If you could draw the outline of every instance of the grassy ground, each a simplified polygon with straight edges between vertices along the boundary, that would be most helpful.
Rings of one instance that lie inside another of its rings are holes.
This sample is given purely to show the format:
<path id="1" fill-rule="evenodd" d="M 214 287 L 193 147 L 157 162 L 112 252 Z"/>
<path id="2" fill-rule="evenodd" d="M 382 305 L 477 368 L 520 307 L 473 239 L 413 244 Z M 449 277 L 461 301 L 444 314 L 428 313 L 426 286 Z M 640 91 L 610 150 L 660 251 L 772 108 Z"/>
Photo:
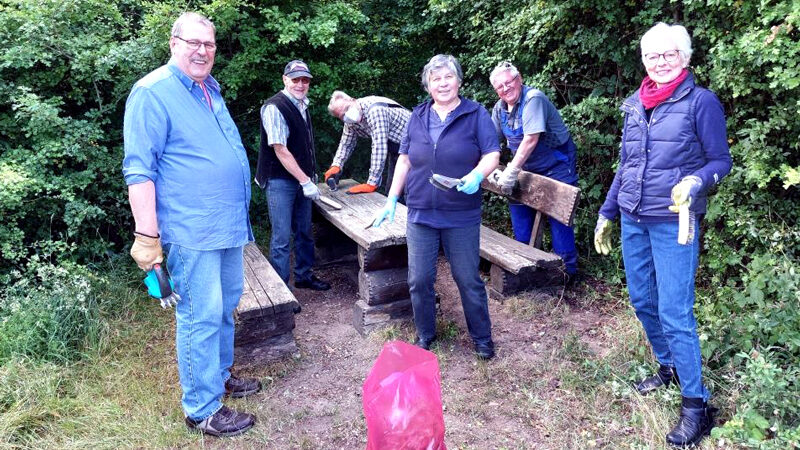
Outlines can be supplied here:
<path id="1" fill-rule="evenodd" d="M 169 448 L 180 447 L 245 448 L 363 448 L 366 442 L 365 422 L 360 409 L 360 386 L 383 342 L 392 339 L 412 340 L 413 332 L 409 325 L 390 328 L 359 342 L 359 347 L 342 355 L 341 345 L 352 344 L 348 320 L 352 291 L 313 303 L 307 298 L 295 332 L 302 355 L 257 371 L 265 385 L 264 393 L 251 398 L 227 402 L 230 406 L 257 414 L 259 426 L 241 437 L 219 440 L 188 433 L 183 425 L 174 353 L 173 315 L 147 302 L 131 285 L 114 284 L 119 306 L 126 310 L 113 320 L 102 346 L 89 352 L 82 361 L 66 366 L 15 360 L 0 368 L 0 448 Z M 499 356 L 489 363 L 479 362 L 469 351 L 469 341 L 457 302 L 444 304 L 438 343 L 433 349 L 440 361 L 448 447 L 457 449 L 594 448 L 661 448 L 667 430 L 675 422 L 680 396 L 676 389 L 667 389 L 644 399 L 632 391 L 631 382 L 653 369 L 638 323 L 617 293 L 593 281 L 573 295 L 536 294 L 517 297 L 491 305 Z M 341 331 L 341 341 L 326 339 L 334 328 Z M 704 449 L 714 445 L 706 439 Z"/>

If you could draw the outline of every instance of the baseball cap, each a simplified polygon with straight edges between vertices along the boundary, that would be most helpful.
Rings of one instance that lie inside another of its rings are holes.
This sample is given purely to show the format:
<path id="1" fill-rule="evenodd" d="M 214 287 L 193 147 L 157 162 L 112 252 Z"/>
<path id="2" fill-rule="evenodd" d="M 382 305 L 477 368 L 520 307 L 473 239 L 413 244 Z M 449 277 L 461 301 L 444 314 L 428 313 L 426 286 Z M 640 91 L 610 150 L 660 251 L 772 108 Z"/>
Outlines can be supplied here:
<path id="1" fill-rule="evenodd" d="M 284 75 L 292 79 L 303 76 L 309 78 L 313 78 L 306 63 L 301 60 L 291 60 L 285 67 L 283 74 Z"/>

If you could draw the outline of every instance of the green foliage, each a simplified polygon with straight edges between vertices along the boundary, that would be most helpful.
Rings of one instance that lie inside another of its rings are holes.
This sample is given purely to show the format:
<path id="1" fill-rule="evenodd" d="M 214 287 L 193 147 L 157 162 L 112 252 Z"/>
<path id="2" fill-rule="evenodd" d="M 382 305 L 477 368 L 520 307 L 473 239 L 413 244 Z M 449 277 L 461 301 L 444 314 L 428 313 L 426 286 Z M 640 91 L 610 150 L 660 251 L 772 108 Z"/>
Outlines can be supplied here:
<path id="1" fill-rule="evenodd" d="M 78 359 L 85 349 L 97 343 L 103 331 L 103 323 L 99 317 L 97 299 L 91 285 L 99 280 L 88 270 L 66 263 L 56 266 L 34 260 L 27 266 L 31 273 L 10 286 L 0 297 L 0 365 L 18 355 L 38 360 L 62 362 Z"/>

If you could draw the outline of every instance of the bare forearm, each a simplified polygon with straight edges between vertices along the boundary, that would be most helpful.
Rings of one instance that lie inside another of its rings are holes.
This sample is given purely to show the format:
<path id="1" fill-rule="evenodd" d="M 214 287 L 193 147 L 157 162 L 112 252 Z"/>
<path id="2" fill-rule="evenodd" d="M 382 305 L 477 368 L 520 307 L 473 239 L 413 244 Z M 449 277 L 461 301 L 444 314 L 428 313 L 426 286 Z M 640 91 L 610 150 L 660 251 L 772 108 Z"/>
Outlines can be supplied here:
<path id="1" fill-rule="evenodd" d="M 155 191 L 155 187 L 153 181 L 147 181 L 142 183 L 134 184 L 128 186 L 129 192 L 129 201 L 134 219 L 135 223 L 135 231 L 150 236 L 159 236 L 158 225 L 156 210 Z"/>
<path id="2" fill-rule="evenodd" d="M 496 152 L 487 153 L 481 158 L 476 168 L 483 174 L 483 178 L 486 179 L 491 172 L 495 170 L 499 162 L 500 152 L 496 150 Z"/>
<path id="3" fill-rule="evenodd" d="M 410 169 L 410 162 L 407 155 L 400 155 L 395 165 L 395 169 L 389 194 L 394 195 L 398 197 L 402 194 L 407 175 Z"/>
<path id="4" fill-rule="evenodd" d="M 540 134 L 538 133 L 525 135 L 511 162 L 509 162 L 508 166 L 520 168 L 524 165 L 532 153 L 538 142 Z"/>
<path id="5" fill-rule="evenodd" d="M 273 147 L 278 159 L 286 170 L 301 183 L 309 182 L 309 178 L 298 165 L 295 159 L 286 146 L 279 144 L 274 144 Z"/>

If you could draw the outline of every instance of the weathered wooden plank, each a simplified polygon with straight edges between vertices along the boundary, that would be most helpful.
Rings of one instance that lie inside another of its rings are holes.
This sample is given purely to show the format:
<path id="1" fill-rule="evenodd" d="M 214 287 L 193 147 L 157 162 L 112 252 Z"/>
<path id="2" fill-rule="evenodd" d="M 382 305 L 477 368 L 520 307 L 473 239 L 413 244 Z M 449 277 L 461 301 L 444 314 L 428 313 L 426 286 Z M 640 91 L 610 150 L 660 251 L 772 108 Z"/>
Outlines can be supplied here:
<path id="1" fill-rule="evenodd" d="M 361 335 L 366 335 L 375 330 L 395 323 L 409 321 L 413 316 L 413 310 L 410 298 L 376 306 L 371 306 L 360 300 L 355 303 L 353 309 L 353 325 L 358 330 Z"/>
<path id="2" fill-rule="evenodd" d="M 540 249 L 542 248 L 542 242 L 543 226 L 545 218 L 544 214 L 540 211 L 537 211 L 535 215 L 534 221 L 531 232 L 531 236 L 529 244 L 534 247 Z"/>
<path id="3" fill-rule="evenodd" d="M 540 175 L 525 171 L 520 171 L 518 187 L 509 198 L 524 204 L 545 214 L 568 226 L 572 226 L 580 195 L 580 189 L 565 183 Z M 500 188 L 487 180 L 483 180 L 481 187 L 488 190 L 502 195 Z M 503 166 L 497 168 L 502 170 Z"/>
<path id="4" fill-rule="evenodd" d="M 537 288 L 557 285 L 563 283 L 564 275 L 563 269 L 558 267 L 540 268 L 528 268 L 524 269 L 517 274 L 512 273 L 493 263 L 490 270 L 489 291 L 490 297 L 500 300 L 523 291 Z"/>
<path id="5" fill-rule="evenodd" d="M 480 256 L 514 274 L 518 274 L 526 268 L 540 268 L 545 269 L 558 267 L 563 264 L 561 258 L 554 254 L 546 252 L 524 244 L 481 225 L 480 240 Z"/>
<path id="6" fill-rule="evenodd" d="M 376 248 L 368 250 L 358 247 L 358 257 L 359 265 L 363 271 L 371 271 L 394 268 L 407 268 L 408 264 L 408 252 L 406 244 L 386 247 Z"/>
<path id="7" fill-rule="evenodd" d="M 294 296 L 277 273 L 254 243 L 250 243 L 244 248 L 245 268 L 245 277 L 255 298 L 262 310 L 270 309 L 272 314 L 277 314 L 286 311 L 292 311 L 299 305 Z M 237 308 L 240 318 L 246 318 L 249 312 L 242 309 L 240 301 L 240 308 Z"/>
<path id="8" fill-rule="evenodd" d="M 325 205 L 319 200 L 315 201 L 319 212 L 324 217 L 360 246 L 366 249 L 405 244 L 405 237 L 407 208 L 399 203 L 396 209 L 395 218 L 392 223 L 385 223 L 378 228 L 367 227 L 375 213 L 385 205 L 386 197 L 376 192 L 364 194 L 350 195 L 346 194 L 347 188 L 357 183 L 353 179 L 341 180 L 339 190 L 332 192 L 325 183 L 318 184 L 321 194 L 330 198 L 341 204 L 343 208 L 339 210 L 335 210 Z"/>
<path id="9" fill-rule="evenodd" d="M 252 315 L 248 318 L 244 319 L 240 317 L 235 338 L 236 345 L 244 345 L 252 343 L 262 342 L 272 337 L 292 332 L 295 327 L 294 311 L 284 311 L 277 314 Z"/>
<path id="10" fill-rule="evenodd" d="M 409 289 L 407 277 L 408 273 L 408 267 L 388 269 L 367 272 L 362 269 L 359 273 L 359 294 L 361 299 L 367 304 L 371 306 L 387 303 L 403 299 L 409 298 Z"/>

